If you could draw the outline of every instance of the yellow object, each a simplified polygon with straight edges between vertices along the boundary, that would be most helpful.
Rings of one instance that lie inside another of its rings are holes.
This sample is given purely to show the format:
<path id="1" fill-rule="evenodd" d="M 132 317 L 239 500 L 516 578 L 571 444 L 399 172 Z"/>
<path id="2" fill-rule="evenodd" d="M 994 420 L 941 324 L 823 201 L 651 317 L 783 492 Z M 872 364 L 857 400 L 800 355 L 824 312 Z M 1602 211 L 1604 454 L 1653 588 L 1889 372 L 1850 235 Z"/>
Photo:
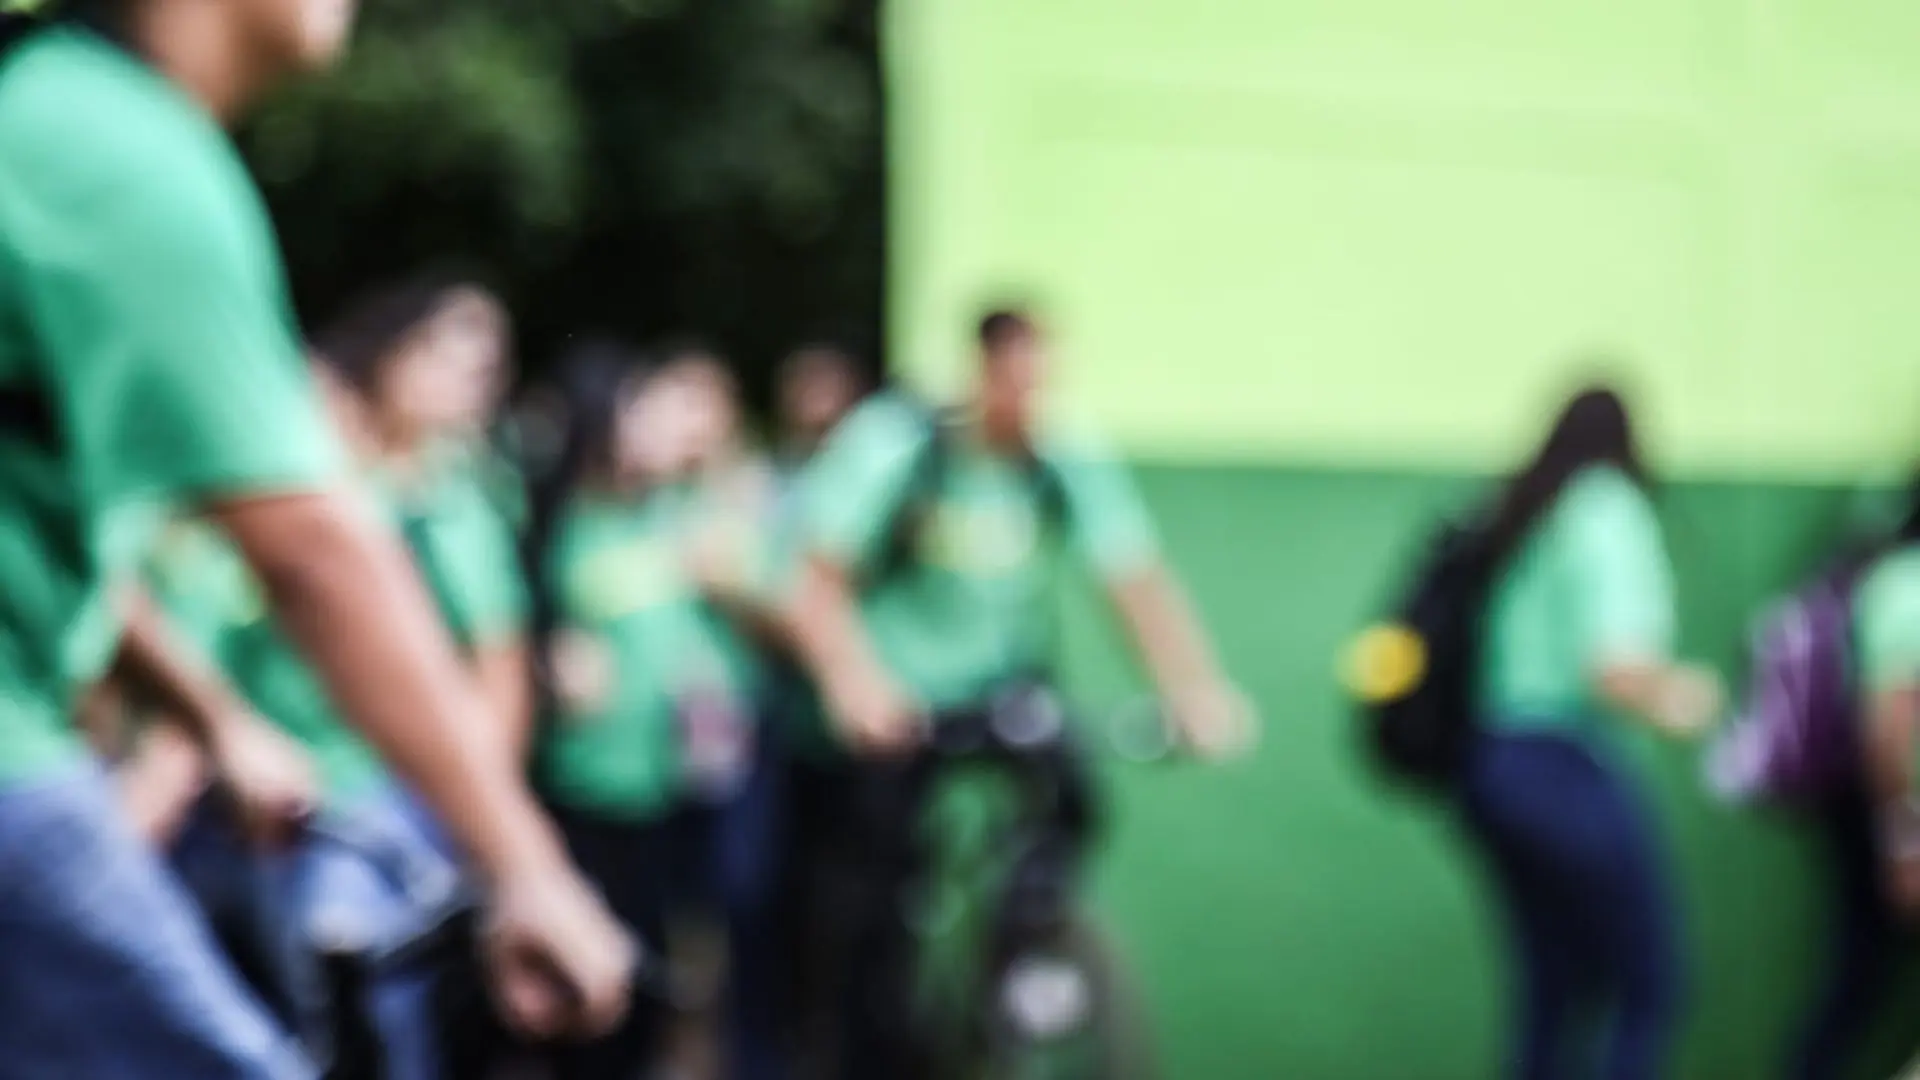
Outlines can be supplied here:
<path id="1" fill-rule="evenodd" d="M 1427 648 L 1421 636 L 1405 626 L 1389 624 L 1368 628 L 1350 646 L 1345 662 L 1344 681 L 1350 693 L 1357 699 L 1368 704 L 1379 705 L 1404 698 L 1420 685 L 1427 671 Z"/>

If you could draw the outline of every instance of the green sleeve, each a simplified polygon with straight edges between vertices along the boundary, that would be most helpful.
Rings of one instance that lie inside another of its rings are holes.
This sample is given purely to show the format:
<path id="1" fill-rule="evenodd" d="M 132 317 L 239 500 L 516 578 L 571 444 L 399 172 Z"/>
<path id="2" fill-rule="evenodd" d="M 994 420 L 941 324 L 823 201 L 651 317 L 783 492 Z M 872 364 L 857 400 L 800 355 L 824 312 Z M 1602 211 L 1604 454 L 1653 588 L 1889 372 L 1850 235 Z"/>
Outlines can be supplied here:
<path id="1" fill-rule="evenodd" d="M 290 319 L 270 229 L 255 194 L 189 163 L 179 169 L 155 168 L 139 183 L 115 186 L 65 223 L 39 222 L 41 228 L 59 233 L 36 245 L 34 272 L 23 276 L 32 322 L 66 406 L 67 433 L 89 482 L 100 496 L 213 496 L 317 488 L 331 483 L 339 462 Z"/>
<path id="2" fill-rule="evenodd" d="M 469 646 L 491 644 L 520 637 L 526 625 L 528 602 L 518 553 L 509 522 L 477 486 L 456 503 L 452 519 L 441 533 L 435 556 L 442 561 L 438 571 L 444 575 L 446 620 L 456 639 Z"/>
<path id="3" fill-rule="evenodd" d="M 1065 491 L 1070 533 L 1079 551 L 1099 575 L 1110 580 L 1141 570 L 1159 560 L 1160 550 L 1156 529 L 1135 484 L 1118 458 L 1096 441 L 1082 437 L 1049 450 L 1046 459 Z"/>
<path id="4" fill-rule="evenodd" d="M 1872 693 L 1892 689 L 1920 680 L 1920 551 L 1908 550 L 1894 555 L 1883 561 L 1861 584 L 1856 601 L 1857 619 L 1855 650 L 1860 681 Z"/>
<path id="5" fill-rule="evenodd" d="M 902 498 L 913 464 L 929 435 L 925 422 L 903 403 L 883 398 L 866 403 L 841 425 L 802 479 L 802 550 L 847 567 L 859 567 L 875 557 Z"/>
<path id="6" fill-rule="evenodd" d="M 1595 661 L 1660 659 L 1669 656 L 1674 646 L 1676 601 L 1673 574 L 1656 513 L 1646 494 L 1623 475 L 1612 470 L 1596 470 L 1578 479 L 1563 498 L 1559 524 L 1570 547 L 1571 565 L 1577 578 L 1575 613 Z"/>

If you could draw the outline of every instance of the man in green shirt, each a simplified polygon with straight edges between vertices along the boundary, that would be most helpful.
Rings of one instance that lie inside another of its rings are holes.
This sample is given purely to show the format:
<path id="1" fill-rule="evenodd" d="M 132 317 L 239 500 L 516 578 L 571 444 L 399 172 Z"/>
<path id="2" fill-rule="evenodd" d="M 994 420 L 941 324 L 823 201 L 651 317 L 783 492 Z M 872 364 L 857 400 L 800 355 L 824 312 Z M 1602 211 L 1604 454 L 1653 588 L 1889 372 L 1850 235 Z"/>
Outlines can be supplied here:
<path id="1" fill-rule="evenodd" d="M 581 883 L 496 741 L 466 739 L 462 721 L 481 709 L 396 541 L 347 495 L 297 346 L 280 263 L 263 206 L 221 125 L 281 76 L 329 59 L 343 40 L 353 5 L 342 0 L 102 0 L 83 9 L 98 29 L 71 23 L 33 31 L 0 57 L 0 409 L 0 732 L 0 914 L 1 1076 L 271 1077 L 304 1075 L 306 1070 L 243 992 L 155 861 L 118 816 L 67 721 L 78 693 L 116 658 L 139 657 L 111 595 L 137 571 L 169 506 L 192 505 L 224 530 L 349 717 L 436 808 L 494 890 L 488 953 L 500 998 L 514 1019 L 540 1034 L 603 1028 L 622 1011 L 632 947 Z"/>
<path id="2" fill-rule="evenodd" d="M 804 479 L 802 556 L 790 612 L 801 653 L 819 686 L 832 726 L 856 756 L 836 786 L 851 793 L 845 806 L 870 806 L 902 796 L 910 803 L 880 814 L 897 823 L 918 820 L 917 796 L 890 765 L 911 754 L 928 720 L 941 712 L 984 702 L 1009 685 L 1046 671 L 1053 659 L 1055 533 L 1095 571 L 1169 709 L 1177 734 L 1202 754 L 1224 754 L 1240 747 L 1248 719 L 1161 554 L 1149 516 L 1121 466 L 1090 439 L 1050 431 L 1039 420 L 1047 354 L 1040 326 L 1020 311 L 989 314 L 979 327 L 979 376 L 975 396 L 947 419 L 893 394 L 863 403 L 836 431 Z M 853 964 L 860 1015 L 849 1018 L 847 1057 L 865 1076 L 911 1075 L 915 1049 L 901 1044 L 904 1018 L 876 1015 L 900 996 L 879 985 L 899 969 L 904 933 L 885 910 L 865 913 Z M 875 873 L 912 875 L 911 860 L 880 857 Z M 940 455 L 929 476 L 928 453 Z"/>

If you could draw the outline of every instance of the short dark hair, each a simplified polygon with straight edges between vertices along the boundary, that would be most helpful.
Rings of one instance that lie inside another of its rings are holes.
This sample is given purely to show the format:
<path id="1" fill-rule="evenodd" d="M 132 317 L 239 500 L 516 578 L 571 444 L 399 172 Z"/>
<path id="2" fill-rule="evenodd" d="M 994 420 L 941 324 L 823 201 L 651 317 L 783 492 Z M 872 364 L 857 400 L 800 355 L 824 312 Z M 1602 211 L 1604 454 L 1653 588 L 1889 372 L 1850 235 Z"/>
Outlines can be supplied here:
<path id="1" fill-rule="evenodd" d="M 990 310 L 979 322 L 977 332 L 977 341 L 984 350 L 993 351 L 1016 340 L 1034 335 L 1038 328 L 1035 318 L 1025 309 L 1009 307 Z"/>
<path id="2" fill-rule="evenodd" d="M 428 322 L 458 285 L 455 281 L 433 273 L 378 287 L 351 301 L 344 310 L 314 336 L 313 346 L 322 359 L 350 385 L 364 394 L 373 392 L 397 349 Z"/>

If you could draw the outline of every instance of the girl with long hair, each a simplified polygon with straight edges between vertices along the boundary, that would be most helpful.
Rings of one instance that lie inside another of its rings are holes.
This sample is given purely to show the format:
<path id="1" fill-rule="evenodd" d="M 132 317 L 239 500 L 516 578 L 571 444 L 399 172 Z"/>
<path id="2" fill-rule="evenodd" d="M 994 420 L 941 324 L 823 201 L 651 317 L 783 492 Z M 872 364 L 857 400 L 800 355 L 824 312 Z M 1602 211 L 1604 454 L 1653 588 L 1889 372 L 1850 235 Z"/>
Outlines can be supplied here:
<path id="1" fill-rule="evenodd" d="M 1600 1075 L 1612 1080 L 1654 1080 L 1660 1076 L 1682 1004 L 1683 972 L 1679 919 L 1655 824 L 1643 801 L 1621 717 L 1673 736 L 1691 735 L 1709 722 L 1718 707 L 1718 684 L 1710 675 L 1672 660 L 1676 610 L 1672 572 L 1626 407 L 1614 391 L 1595 387 L 1573 397 L 1532 459 L 1506 482 L 1494 504 L 1487 534 L 1495 569 L 1485 615 L 1479 700 L 1483 730 L 1465 774 L 1461 808 L 1468 835 L 1484 857 L 1505 908 L 1516 972 L 1519 1014 L 1508 1074 L 1523 1080 L 1584 1074 L 1574 1043 L 1591 1019 L 1608 1018 Z"/>

